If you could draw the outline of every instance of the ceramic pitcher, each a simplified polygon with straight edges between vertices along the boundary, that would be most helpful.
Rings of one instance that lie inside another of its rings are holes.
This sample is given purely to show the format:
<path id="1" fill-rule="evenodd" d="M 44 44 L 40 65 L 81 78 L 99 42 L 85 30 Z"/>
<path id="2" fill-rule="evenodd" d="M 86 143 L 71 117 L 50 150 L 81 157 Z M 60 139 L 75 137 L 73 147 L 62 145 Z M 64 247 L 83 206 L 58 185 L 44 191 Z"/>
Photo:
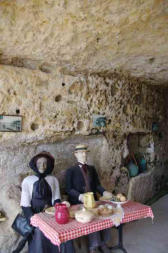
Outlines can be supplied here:
<path id="1" fill-rule="evenodd" d="M 69 212 L 67 206 L 64 204 L 57 203 L 55 206 L 55 218 L 57 222 L 57 223 L 62 224 L 64 224 L 68 222 L 69 220 Z"/>
<path id="2" fill-rule="evenodd" d="M 93 192 L 88 192 L 84 194 L 84 207 L 88 209 L 90 209 L 94 208 L 96 204 L 95 201 L 94 197 Z"/>

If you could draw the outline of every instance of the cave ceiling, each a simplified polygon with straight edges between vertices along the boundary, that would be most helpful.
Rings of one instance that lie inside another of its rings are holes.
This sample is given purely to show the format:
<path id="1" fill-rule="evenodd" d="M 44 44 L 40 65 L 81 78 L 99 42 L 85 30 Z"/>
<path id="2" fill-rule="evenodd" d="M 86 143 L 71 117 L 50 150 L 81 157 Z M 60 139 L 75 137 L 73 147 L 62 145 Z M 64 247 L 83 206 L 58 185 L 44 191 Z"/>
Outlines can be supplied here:
<path id="1" fill-rule="evenodd" d="M 152 84 L 168 84 L 168 0 L 64 0 L 0 0 L 0 64 L 6 64 L 33 69 L 39 69 L 45 72 L 60 70 L 69 73 L 102 73 L 118 71 L 126 72 L 135 77 L 140 78 Z"/>

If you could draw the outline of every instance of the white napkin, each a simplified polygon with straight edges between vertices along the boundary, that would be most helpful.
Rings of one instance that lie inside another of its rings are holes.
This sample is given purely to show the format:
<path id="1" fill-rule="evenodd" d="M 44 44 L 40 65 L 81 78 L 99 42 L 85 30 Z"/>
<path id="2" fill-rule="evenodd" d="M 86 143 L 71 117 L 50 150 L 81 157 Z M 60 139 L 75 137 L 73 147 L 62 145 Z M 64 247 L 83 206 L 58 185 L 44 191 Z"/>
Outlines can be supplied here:
<path id="1" fill-rule="evenodd" d="M 120 206 L 114 209 L 114 213 L 111 215 L 107 217 L 102 217 L 102 216 L 99 218 L 104 219 L 111 219 L 116 227 L 117 227 L 121 224 L 122 220 L 124 217 L 124 211 L 122 207 Z"/>

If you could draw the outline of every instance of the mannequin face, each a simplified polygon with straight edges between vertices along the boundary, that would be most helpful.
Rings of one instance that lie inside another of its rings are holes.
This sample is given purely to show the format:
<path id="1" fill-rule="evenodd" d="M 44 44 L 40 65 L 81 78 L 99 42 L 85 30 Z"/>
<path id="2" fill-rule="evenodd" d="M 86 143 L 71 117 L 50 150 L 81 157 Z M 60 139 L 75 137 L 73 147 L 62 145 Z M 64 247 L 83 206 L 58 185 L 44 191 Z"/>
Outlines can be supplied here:
<path id="1" fill-rule="evenodd" d="M 40 173 L 44 173 L 46 171 L 47 167 L 47 159 L 43 157 L 42 157 L 38 159 L 36 163 L 37 168 Z"/>
<path id="2" fill-rule="evenodd" d="M 87 152 L 82 150 L 78 150 L 80 151 L 77 151 L 74 153 L 77 160 L 79 162 L 83 164 L 87 162 Z"/>

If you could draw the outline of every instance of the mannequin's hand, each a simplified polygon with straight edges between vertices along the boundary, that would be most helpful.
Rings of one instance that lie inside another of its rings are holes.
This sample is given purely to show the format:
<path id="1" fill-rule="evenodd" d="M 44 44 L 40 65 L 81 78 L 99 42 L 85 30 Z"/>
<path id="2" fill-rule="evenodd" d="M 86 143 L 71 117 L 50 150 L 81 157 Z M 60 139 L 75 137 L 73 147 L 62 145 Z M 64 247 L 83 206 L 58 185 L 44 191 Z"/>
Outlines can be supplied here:
<path id="1" fill-rule="evenodd" d="M 84 202 L 84 194 L 80 194 L 78 200 L 79 198 L 79 202 L 80 200 L 83 204 Z"/>
<path id="2" fill-rule="evenodd" d="M 103 194 L 104 197 L 108 198 L 112 198 L 112 193 L 107 191 L 104 191 Z"/>
<path id="3" fill-rule="evenodd" d="M 67 207 L 68 209 L 70 207 L 70 203 L 67 201 L 63 201 L 62 204 L 65 204 Z"/>

